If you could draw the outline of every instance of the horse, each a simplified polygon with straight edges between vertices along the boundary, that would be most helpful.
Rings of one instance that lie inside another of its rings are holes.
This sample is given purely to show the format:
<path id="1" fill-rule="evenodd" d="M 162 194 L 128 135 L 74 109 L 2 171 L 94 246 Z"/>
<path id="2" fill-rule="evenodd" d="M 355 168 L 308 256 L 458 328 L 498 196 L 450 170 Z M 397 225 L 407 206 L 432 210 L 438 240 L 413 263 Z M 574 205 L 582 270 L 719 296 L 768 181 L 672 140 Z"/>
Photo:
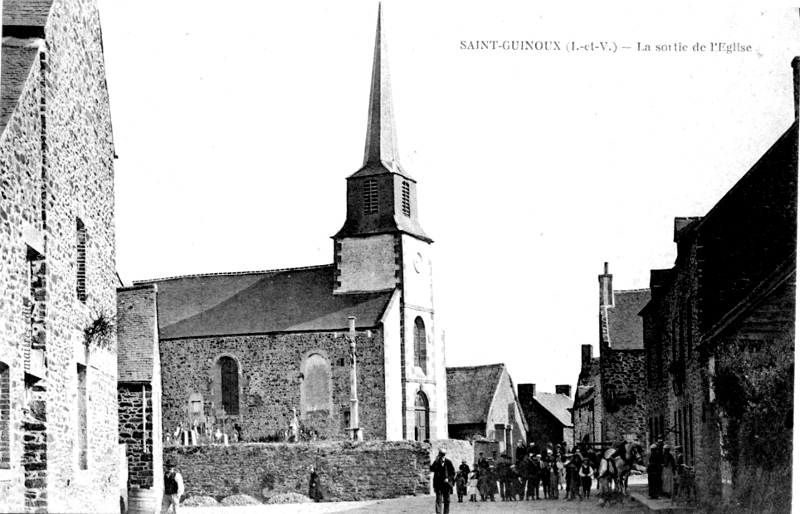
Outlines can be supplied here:
<path id="1" fill-rule="evenodd" d="M 613 480 L 614 484 L 614 491 L 627 496 L 628 477 L 633 469 L 643 470 L 645 468 L 641 465 L 643 452 L 641 445 L 636 442 L 627 442 L 615 448 L 609 448 L 601 458 L 598 476 L 606 479 L 606 488 L 610 490 L 610 481 Z M 603 484 L 601 484 L 601 492 L 603 489 Z"/>

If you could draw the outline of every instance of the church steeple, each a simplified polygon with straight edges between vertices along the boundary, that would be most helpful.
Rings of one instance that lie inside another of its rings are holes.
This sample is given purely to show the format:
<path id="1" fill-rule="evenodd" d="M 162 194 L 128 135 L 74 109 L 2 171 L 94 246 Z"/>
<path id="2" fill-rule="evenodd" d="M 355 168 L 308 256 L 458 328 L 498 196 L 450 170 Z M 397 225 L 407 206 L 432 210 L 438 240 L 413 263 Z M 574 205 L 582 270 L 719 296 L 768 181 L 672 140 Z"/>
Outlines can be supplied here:
<path id="1" fill-rule="evenodd" d="M 383 30 L 382 8 L 379 3 L 370 95 L 365 151 L 363 166 L 373 165 L 378 166 L 383 165 L 390 171 L 399 163 L 392 101 L 391 86 L 387 56 L 386 40 Z"/>
<path id="2" fill-rule="evenodd" d="M 393 110 L 386 40 L 381 7 L 379 3 L 373 63 L 364 159 L 362 168 L 347 178 L 347 218 L 344 225 L 334 238 L 349 237 L 361 237 L 378 234 L 405 233 L 430 242 L 418 222 L 416 181 L 404 171 L 400 164 Z"/>

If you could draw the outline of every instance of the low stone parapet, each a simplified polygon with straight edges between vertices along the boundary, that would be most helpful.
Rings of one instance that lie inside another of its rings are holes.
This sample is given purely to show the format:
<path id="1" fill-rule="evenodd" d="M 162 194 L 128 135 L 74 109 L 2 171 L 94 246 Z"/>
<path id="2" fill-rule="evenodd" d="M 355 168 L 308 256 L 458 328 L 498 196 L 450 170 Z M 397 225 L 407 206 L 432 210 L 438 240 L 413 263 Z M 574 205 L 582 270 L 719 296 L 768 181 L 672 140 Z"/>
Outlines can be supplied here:
<path id="1" fill-rule="evenodd" d="M 263 501 L 274 495 L 285 492 L 308 494 L 310 467 L 315 466 L 320 480 L 324 501 L 353 501 L 430 494 L 429 480 L 432 444 L 407 441 L 326 442 L 308 443 L 240 443 L 232 445 L 177 446 L 164 448 L 164 461 L 172 460 L 183 475 L 187 496 L 202 495 L 220 498 L 238 494 L 247 494 Z"/>

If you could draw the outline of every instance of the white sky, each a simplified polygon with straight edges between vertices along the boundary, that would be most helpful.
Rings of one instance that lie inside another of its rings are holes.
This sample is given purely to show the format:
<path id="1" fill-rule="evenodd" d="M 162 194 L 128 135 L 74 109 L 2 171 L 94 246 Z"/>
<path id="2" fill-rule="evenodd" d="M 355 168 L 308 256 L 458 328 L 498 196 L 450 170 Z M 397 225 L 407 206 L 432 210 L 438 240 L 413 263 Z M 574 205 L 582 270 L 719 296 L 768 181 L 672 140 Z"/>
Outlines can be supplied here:
<path id="1" fill-rule="evenodd" d="M 673 217 L 704 215 L 790 125 L 793 117 L 790 61 L 800 53 L 800 18 L 796 10 L 610 7 L 546 8 L 527 2 L 471 4 L 390 1 L 383 3 L 401 163 L 418 182 L 419 221 L 434 243 L 436 327 L 446 332 L 448 366 L 506 362 L 516 383 L 536 382 L 538 390 L 553 391 L 556 384 L 577 382 L 581 344 L 598 344 L 598 275 L 608 260 L 616 289 L 648 287 L 650 268 L 669 268 L 674 261 Z M 332 239 L 345 219 L 345 179 L 362 164 L 377 2 L 316 2 L 99 0 L 116 148 L 117 269 L 125 281 L 196 273 L 258 270 L 332 263 Z M 578 53 L 562 50 L 567 42 L 607 41 L 618 45 L 735 42 L 754 47 L 751 53 L 654 52 Z M 461 40 L 559 41 L 560 52 L 459 50 Z"/>

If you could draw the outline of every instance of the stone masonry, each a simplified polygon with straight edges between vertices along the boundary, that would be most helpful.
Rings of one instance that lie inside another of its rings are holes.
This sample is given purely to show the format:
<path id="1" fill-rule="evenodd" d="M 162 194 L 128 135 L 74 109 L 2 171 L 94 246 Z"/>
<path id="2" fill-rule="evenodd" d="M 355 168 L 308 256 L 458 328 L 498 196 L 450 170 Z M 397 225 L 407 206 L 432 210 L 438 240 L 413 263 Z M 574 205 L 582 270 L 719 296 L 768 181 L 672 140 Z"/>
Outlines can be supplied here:
<path id="1" fill-rule="evenodd" d="M 215 418 L 215 425 L 232 435 L 234 424 L 240 425 L 243 441 L 262 441 L 288 429 L 293 418 L 292 408 L 300 412 L 302 371 L 305 357 L 311 352 L 326 356 L 330 366 L 332 409 L 329 416 L 300 420 L 306 429 L 315 430 L 321 439 L 343 439 L 348 438 L 345 421 L 350 406 L 349 363 L 349 345 L 344 332 L 331 331 L 314 333 L 285 333 L 251 336 L 237 336 L 160 341 L 163 388 L 163 413 L 164 433 L 169 434 L 179 426 L 189 427 L 189 399 L 194 393 L 202 395 L 204 412 Z M 384 385 L 383 331 L 377 330 L 357 332 L 360 423 L 365 439 L 384 439 L 386 431 Z M 216 363 L 221 356 L 229 356 L 237 362 L 239 371 L 239 414 L 221 414 L 219 399 L 215 399 Z"/>
<path id="2" fill-rule="evenodd" d="M 113 169 L 114 150 L 104 70 L 99 18 L 93 1 L 88 0 L 38 2 L 35 9 L 14 1 L 4 2 L 3 91 L 0 144 L 0 246 L 4 249 L 0 264 L 0 380 L 7 382 L 10 411 L 0 417 L 0 431 L 9 431 L 6 463 L 0 466 L 0 511 L 26 512 L 91 512 L 116 510 L 119 504 L 116 401 L 116 336 L 113 330 L 99 330 L 87 339 L 85 329 L 116 318 Z M 87 232 L 83 247 L 78 242 L 80 226 Z M 83 404 L 85 415 L 81 420 L 75 414 Z M 20 26 L 39 29 L 14 32 Z"/>
<path id="3" fill-rule="evenodd" d="M 165 458 L 174 461 L 184 477 L 187 496 L 206 495 L 220 498 L 236 494 L 246 494 L 262 500 L 283 492 L 293 492 L 308 495 L 309 467 L 314 466 L 318 472 L 325 500 L 351 501 L 369 499 L 429 494 L 431 444 L 406 441 L 370 441 L 361 443 L 337 442 L 287 444 L 283 443 L 249 443 L 226 446 L 218 445 L 187 447 L 170 447 L 165 449 Z"/>

